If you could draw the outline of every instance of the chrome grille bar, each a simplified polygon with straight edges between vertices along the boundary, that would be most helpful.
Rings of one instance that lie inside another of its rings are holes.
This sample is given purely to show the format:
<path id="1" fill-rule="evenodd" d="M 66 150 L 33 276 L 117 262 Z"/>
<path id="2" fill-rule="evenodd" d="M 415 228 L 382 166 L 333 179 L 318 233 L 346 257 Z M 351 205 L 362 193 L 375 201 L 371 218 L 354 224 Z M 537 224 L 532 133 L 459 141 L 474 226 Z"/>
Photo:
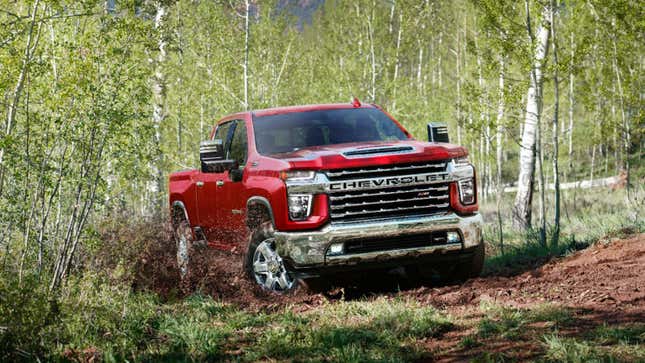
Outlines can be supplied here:
<path id="1" fill-rule="evenodd" d="M 385 196 L 417 192 L 415 193 L 430 191 L 436 191 L 443 192 L 448 191 L 448 186 L 442 186 L 438 187 L 434 186 L 427 187 L 405 190 L 398 190 L 376 191 L 358 194 L 351 194 L 343 195 L 331 194 L 330 199 L 335 201 L 353 198 Z"/>
<path id="2" fill-rule="evenodd" d="M 365 167 L 353 169 L 327 171 L 326 174 L 333 188 L 328 189 L 330 213 L 332 221 L 345 222 L 356 220 L 397 218 L 413 215 L 430 215 L 444 213 L 448 211 L 450 203 L 447 159 L 434 162 L 422 162 L 384 166 Z M 398 183 L 387 183 L 391 180 L 398 180 Z"/>
<path id="3" fill-rule="evenodd" d="M 449 206 L 448 202 L 441 204 L 432 204 L 428 205 L 407 207 L 387 208 L 382 208 L 374 210 L 366 210 L 350 212 L 336 213 L 331 214 L 332 218 L 348 216 L 367 215 L 379 213 L 394 212 L 398 212 L 402 211 L 423 209 L 432 207 L 437 208 L 445 208 Z"/>
<path id="4" fill-rule="evenodd" d="M 424 198 L 399 199 L 391 200 L 381 200 L 370 202 L 352 203 L 348 203 L 340 205 L 331 205 L 332 210 L 347 209 L 345 208 L 359 207 L 372 205 L 385 204 L 399 203 L 404 202 L 415 202 L 435 200 L 439 200 L 448 199 L 449 197 L 450 196 L 446 195 L 441 196 L 431 196 Z"/>

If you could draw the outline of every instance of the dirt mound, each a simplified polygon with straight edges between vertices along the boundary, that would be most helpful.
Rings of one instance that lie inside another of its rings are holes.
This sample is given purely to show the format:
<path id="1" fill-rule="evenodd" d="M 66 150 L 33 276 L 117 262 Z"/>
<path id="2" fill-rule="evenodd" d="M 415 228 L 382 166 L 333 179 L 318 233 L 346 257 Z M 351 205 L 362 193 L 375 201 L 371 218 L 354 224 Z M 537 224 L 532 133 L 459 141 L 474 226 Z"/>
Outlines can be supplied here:
<path id="1" fill-rule="evenodd" d="M 215 299 L 240 306 L 249 309 L 259 309 L 268 310 L 281 308 L 287 304 L 297 304 L 303 307 L 309 307 L 321 304 L 325 299 L 321 296 L 308 293 L 304 287 L 296 289 L 292 294 L 280 295 L 264 291 L 255 283 L 248 280 L 243 271 L 243 254 L 216 250 L 209 248 L 199 249 L 195 253 L 196 260 L 191 264 L 194 268 L 188 283 L 182 284 L 177 266 L 175 242 L 170 224 L 164 224 L 162 228 L 147 234 L 143 237 L 145 241 L 140 245 L 134 268 L 135 274 L 132 284 L 135 290 L 154 292 L 164 299 L 180 298 L 196 292 L 211 296 Z"/>
<path id="2" fill-rule="evenodd" d="M 543 266 L 513 277 L 503 277 L 495 276 L 470 280 L 462 285 L 437 288 L 422 288 L 405 292 L 406 295 L 411 295 L 436 306 L 449 306 L 474 305 L 483 300 L 489 300 L 513 306 L 526 306 L 544 302 L 557 303 L 570 306 L 596 308 L 600 307 L 624 310 L 645 311 L 645 234 L 639 234 L 628 239 L 600 242 L 591 247 L 564 258 L 553 260 Z"/>

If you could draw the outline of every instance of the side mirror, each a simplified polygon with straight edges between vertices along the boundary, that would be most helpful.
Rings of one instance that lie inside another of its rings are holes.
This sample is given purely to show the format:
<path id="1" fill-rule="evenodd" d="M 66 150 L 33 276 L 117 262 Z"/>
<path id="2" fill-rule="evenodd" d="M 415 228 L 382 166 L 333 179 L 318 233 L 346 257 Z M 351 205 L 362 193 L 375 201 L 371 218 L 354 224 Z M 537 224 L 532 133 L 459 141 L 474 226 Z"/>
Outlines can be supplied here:
<path id="1" fill-rule="evenodd" d="M 436 142 L 449 143 L 449 136 L 447 127 L 445 123 L 439 122 L 431 122 L 427 124 L 428 140 L 430 142 Z"/>
<path id="2" fill-rule="evenodd" d="M 238 161 L 225 159 L 223 144 L 223 141 L 219 139 L 203 141 L 200 144 L 200 152 L 201 170 L 205 173 L 220 173 L 227 170 L 238 169 Z"/>
<path id="3" fill-rule="evenodd" d="M 230 169 L 229 174 L 229 178 L 230 178 L 232 182 L 237 182 L 242 181 L 243 177 L 243 169 L 239 168 L 236 164 L 236 167 L 232 169 Z"/>

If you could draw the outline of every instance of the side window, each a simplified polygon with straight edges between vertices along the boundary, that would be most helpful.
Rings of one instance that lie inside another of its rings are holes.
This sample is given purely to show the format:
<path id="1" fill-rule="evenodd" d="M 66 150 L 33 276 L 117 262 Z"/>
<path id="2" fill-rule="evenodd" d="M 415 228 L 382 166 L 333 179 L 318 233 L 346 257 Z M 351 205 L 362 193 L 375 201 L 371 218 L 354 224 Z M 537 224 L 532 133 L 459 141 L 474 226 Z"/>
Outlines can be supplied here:
<path id="1" fill-rule="evenodd" d="M 214 137 L 214 139 L 219 139 L 223 140 L 223 145 L 225 154 L 226 153 L 228 153 L 230 146 L 230 136 L 229 136 L 231 129 L 231 127 L 234 123 L 234 121 L 230 121 L 225 123 L 218 125 Z"/>
<path id="2" fill-rule="evenodd" d="M 230 147 L 229 159 L 232 159 L 237 161 L 240 167 L 245 165 L 247 156 L 247 132 L 245 122 L 242 120 L 237 120 L 236 125 Z"/>

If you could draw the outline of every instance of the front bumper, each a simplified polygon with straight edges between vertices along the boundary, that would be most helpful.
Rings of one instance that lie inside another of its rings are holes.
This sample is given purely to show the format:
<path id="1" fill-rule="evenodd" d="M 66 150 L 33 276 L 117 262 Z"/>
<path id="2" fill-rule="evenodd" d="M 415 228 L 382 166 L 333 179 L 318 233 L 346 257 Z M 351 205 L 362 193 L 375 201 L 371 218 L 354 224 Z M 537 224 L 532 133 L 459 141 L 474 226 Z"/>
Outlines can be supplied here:
<path id="1" fill-rule="evenodd" d="M 317 231 L 297 232 L 275 232 L 275 238 L 278 252 L 292 270 L 308 270 L 313 269 L 320 271 L 327 269 L 333 270 L 338 267 L 390 262 L 433 255 L 449 254 L 458 256 L 462 252 L 470 251 L 482 241 L 481 231 L 483 223 L 481 215 L 477 213 L 469 216 L 460 216 L 453 213 L 443 215 L 410 217 L 387 220 L 368 221 L 344 224 L 334 223 L 329 224 Z M 383 237 L 389 238 L 414 234 L 431 233 L 441 231 L 460 231 L 462 242 L 420 247 L 387 250 L 363 253 L 345 254 L 331 256 L 326 254 L 330 244 L 365 238 Z"/>

